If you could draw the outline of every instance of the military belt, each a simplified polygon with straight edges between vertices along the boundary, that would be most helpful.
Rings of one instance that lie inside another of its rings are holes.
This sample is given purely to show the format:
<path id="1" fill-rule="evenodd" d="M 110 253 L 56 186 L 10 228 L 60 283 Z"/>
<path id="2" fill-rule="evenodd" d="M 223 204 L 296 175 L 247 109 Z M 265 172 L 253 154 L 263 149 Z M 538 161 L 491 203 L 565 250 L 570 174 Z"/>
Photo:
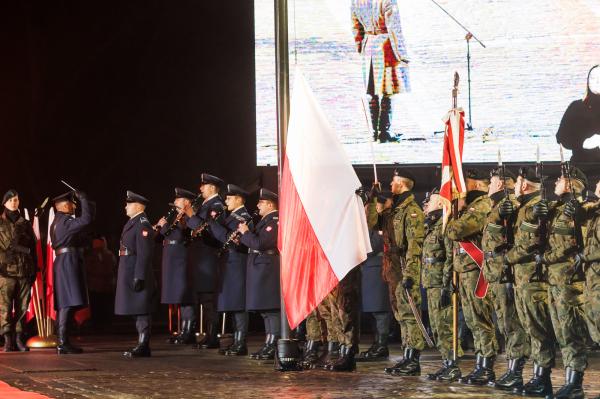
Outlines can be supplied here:
<path id="1" fill-rule="evenodd" d="M 553 227 L 551 233 L 555 233 L 559 235 L 574 235 L 575 231 L 573 228 L 567 227 Z"/>
<path id="2" fill-rule="evenodd" d="M 76 252 L 82 253 L 83 252 L 83 248 L 73 247 L 62 247 L 55 249 L 55 254 L 56 256 L 67 253 Z"/>
<path id="3" fill-rule="evenodd" d="M 444 259 L 435 257 L 424 257 L 423 259 L 423 263 L 426 264 L 433 264 L 440 263 L 444 261 Z"/>
<path id="4" fill-rule="evenodd" d="M 163 240 L 163 246 L 172 245 L 183 244 L 183 241 L 179 240 Z"/>
<path id="5" fill-rule="evenodd" d="M 119 256 L 128 256 L 135 255 L 135 253 L 134 251 L 124 247 L 121 247 L 119 251 Z"/>
<path id="6" fill-rule="evenodd" d="M 249 249 L 249 253 L 251 254 L 266 255 L 277 255 L 280 253 L 276 250 L 272 249 L 264 251 L 260 251 L 251 249 Z"/>

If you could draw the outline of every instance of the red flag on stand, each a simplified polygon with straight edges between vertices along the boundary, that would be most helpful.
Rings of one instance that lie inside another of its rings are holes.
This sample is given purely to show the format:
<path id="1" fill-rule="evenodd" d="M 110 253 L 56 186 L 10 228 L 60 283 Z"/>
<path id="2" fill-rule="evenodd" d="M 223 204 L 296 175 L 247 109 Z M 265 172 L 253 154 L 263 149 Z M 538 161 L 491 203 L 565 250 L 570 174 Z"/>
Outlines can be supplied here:
<path id="1" fill-rule="evenodd" d="M 44 266 L 43 257 L 43 252 L 40 237 L 39 219 L 37 215 L 34 217 L 32 225 L 36 242 L 36 256 L 37 260 L 36 271 L 36 278 L 31 290 L 31 298 L 29 306 L 27 312 L 26 317 L 26 321 L 28 322 L 35 317 L 34 302 L 35 300 L 39 304 L 40 302 L 38 297 L 38 293 L 43 293 L 43 286 L 42 271 Z M 27 210 L 25 210 L 27 217 Z"/>
<path id="2" fill-rule="evenodd" d="M 56 321 L 56 313 L 54 301 L 53 262 L 54 264 L 55 254 L 52 245 L 51 237 L 50 232 L 50 228 L 54 219 L 54 209 L 50 208 L 49 216 L 48 221 L 48 229 L 46 251 L 47 255 L 46 274 L 46 308 L 47 314 L 46 316 Z"/>

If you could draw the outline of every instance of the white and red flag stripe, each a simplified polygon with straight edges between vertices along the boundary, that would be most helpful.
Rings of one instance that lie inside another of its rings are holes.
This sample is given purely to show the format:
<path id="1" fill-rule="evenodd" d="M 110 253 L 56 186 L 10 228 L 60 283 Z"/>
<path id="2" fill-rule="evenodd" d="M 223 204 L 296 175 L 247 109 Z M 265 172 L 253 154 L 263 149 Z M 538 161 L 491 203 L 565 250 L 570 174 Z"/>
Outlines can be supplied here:
<path id="1" fill-rule="evenodd" d="M 329 124 L 301 71 L 297 70 L 294 84 L 288 133 L 280 191 L 280 209 L 279 248 L 281 252 L 281 285 L 290 328 L 295 328 L 354 267 L 364 261 L 371 250 L 365 213 L 361 199 L 354 193 L 360 182 L 335 132 Z"/>
<path id="2" fill-rule="evenodd" d="M 442 179 L 440 189 L 440 195 L 444 203 L 443 214 L 443 218 L 444 228 L 451 211 L 452 200 L 462 197 L 466 195 L 466 187 L 463 172 L 462 161 L 465 123 L 464 118 L 465 112 L 460 108 L 454 108 L 447 113 L 443 119 L 445 127 L 442 162 Z"/>
<path id="3" fill-rule="evenodd" d="M 28 322 L 35 317 L 34 304 L 34 300 L 39 304 L 40 302 L 38 296 L 39 292 L 43 294 L 43 285 L 42 272 L 44 264 L 43 263 L 43 258 L 42 245 L 40 239 L 41 237 L 39 223 L 39 217 L 35 214 L 33 221 L 32 226 L 34 234 L 36 241 L 36 255 L 37 261 L 36 270 L 36 278 L 31 290 L 31 297 L 29 306 L 27 311 L 26 320 Z"/>
<path id="4" fill-rule="evenodd" d="M 51 207 L 49 212 L 48 223 L 47 245 L 46 248 L 47 254 L 46 261 L 47 259 L 46 276 L 46 310 L 47 314 L 46 316 L 56 321 L 56 311 L 54 305 L 54 298 L 53 265 L 55 257 L 55 253 L 52 247 L 52 243 L 50 231 L 54 218 L 55 213 L 53 207 Z"/>

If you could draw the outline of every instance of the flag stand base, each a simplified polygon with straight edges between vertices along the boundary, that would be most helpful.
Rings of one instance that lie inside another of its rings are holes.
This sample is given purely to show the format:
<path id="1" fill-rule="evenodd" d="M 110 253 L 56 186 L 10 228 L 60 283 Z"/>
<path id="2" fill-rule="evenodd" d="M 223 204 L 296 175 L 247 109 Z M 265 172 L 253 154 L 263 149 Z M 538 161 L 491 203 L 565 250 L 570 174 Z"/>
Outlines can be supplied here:
<path id="1" fill-rule="evenodd" d="M 289 371 L 302 371 L 301 361 L 302 359 L 299 348 L 298 341 L 287 339 L 279 339 L 277 345 L 277 352 L 275 358 L 275 370 L 284 372 Z"/>
<path id="2" fill-rule="evenodd" d="M 55 335 L 45 337 L 37 336 L 32 337 L 27 341 L 26 345 L 31 348 L 40 349 L 51 348 L 55 348 L 57 345 L 57 336 Z"/>

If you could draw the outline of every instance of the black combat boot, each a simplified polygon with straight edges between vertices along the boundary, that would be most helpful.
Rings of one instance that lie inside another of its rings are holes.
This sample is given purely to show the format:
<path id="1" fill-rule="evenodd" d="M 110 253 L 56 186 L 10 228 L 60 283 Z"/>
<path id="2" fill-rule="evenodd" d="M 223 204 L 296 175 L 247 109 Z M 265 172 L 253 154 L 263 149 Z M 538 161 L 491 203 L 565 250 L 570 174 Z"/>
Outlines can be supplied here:
<path id="1" fill-rule="evenodd" d="M 22 333 L 17 333 L 15 339 L 16 346 L 19 351 L 22 352 L 26 352 L 30 350 L 24 342 Z"/>
<path id="2" fill-rule="evenodd" d="M 311 369 L 319 360 L 319 349 L 321 346 L 321 341 L 308 340 L 305 345 L 303 356 L 301 363 L 302 369 Z"/>
<path id="3" fill-rule="evenodd" d="M 481 357 L 481 362 L 480 366 L 466 381 L 467 384 L 476 385 L 487 385 L 495 381 L 494 362 L 494 357 Z"/>
<path id="4" fill-rule="evenodd" d="M 447 368 L 448 362 L 448 360 L 444 360 L 442 361 L 442 365 L 439 369 L 433 373 L 431 373 L 427 374 L 427 379 L 430 380 L 437 380 L 440 375 L 444 373 L 444 372 Z"/>
<path id="5" fill-rule="evenodd" d="M 339 342 L 333 341 L 328 341 L 327 351 L 322 354 L 318 361 L 313 364 L 312 368 L 323 368 L 330 363 L 334 362 L 339 357 L 340 353 L 340 346 Z"/>
<path id="6" fill-rule="evenodd" d="M 384 372 L 388 374 L 395 374 L 395 372 L 401 368 L 407 361 L 408 363 L 408 358 L 409 348 L 405 348 L 404 350 L 403 359 L 397 363 L 393 366 L 384 368 Z"/>
<path id="7" fill-rule="evenodd" d="M 274 360 L 277 349 L 277 343 L 279 339 L 279 336 L 272 334 L 270 334 L 270 338 L 267 342 L 267 344 L 262 353 L 258 358 L 258 360 Z"/>
<path id="8" fill-rule="evenodd" d="M 389 131 L 391 126 L 392 111 L 392 107 L 391 98 L 388 96 L 383 96 L 381 100 L 380 110 L 379 127 L 379 139 L 380 143 L 393 142 L 399 141 L 399 138 L 391 135 Z"/>
<path id="9" fill-rule="evenodd" d="M 372 125 L 373 133 L 373 140 L 376 141 L 378 140 L 378 127 L 379 123 L 380 113 L 379 97 L 376 95 L 371 95 L 369 101 L 369 105 Z"/>
<path id="10" fill-rule="evenodd" d="M 375 342 L 372 345 L 368 350 L 359 354 L 356 358 L 356 362 L 370 362 L 383 361 L 388 360 L 389 356 L 388 341 L 387 343 L 388 338 L 387 334 L 383 335 L 377 334 Z"/>
<path id="11" fill-rule="evenodd" d="M 58 337 L 57 354 L 79 354 L 83 352 L 81 348 L 71 345 L 69 341 L 67 333 L 67 329 L 68 317 L 70 309 L 66 308 L 58 310 L 58 328 L 57 335 Z"/>
<path id="12" fill-rule="evenodd" d="M 4 352 L 10 352 L 15 351 L 13 343 L 12 333 L 7 333 L 3 335 L 5 340 L 4 345 Z"/>
<path id="13" fill-rule="evenodd" d="M 219 348 L 219 340 L 217 332 L 218 326 L 214 324 L 210 324 L 208 327 L 206 339 L 200 344 L 196 347 L 199 349 L 215 349 Z"/>
<path id="14" fill-rule="evenodd" d="M 553 398 L 553 389 L 551 379 L 551 368 L 544 368 L 534 363 L 533 374 L 532 378 L 521 388 L 515 388 L 512 392 L 522 394 L 523 396 L 532 397 L 538 397 Z"/>
<path id="15" fill-rule="evenodd" d="M 188 345 L 196 343 L 195 337 L 195 333 L 193 328 L 193 324 L 191 320 L 184 320 L 182 323 L 182 330 L 180 334 L 174 339 L 174 344 L 183 345 Z"/>
<path id="16" fill-rule="evenodd" d="M 409 348 L 407 356 L 407 361 L 400 367 L 395 371 L 391 374 L 398 376 L 419 376 L 421 372 L 420 365 L 420 351 L 413 348 Z"/>
<path id="17" fill-rule="evenodd" d="M 139 333 L 138 343 L 135 347 L 130 350 L 123 353 L 123 356 L 127 358 L 151 357 L 151 351 L 149 343 L 149 334 L 145 333 Z"/>
<path id="18" fill-rule="evenodd" d="M 494 382 L 493 386 L 498 389 L 511 391 L 516 388 L 521 388 L 523 385 L 523 381 L 522 374 L 526 361 L 527 360 L 523 357 L 516 359 L 509 359 L 507 372 Z"/>
<path id="19" fill-rule="evenodd" d="M 225 352 L 225 356 L 247 356 L 247 349 L 245 335 L 244 331 L 236 331 L 234 334 L 234 341 L 230 348 Z"/>
<path id="20" fill-rule="evenodd" d="M 461 371 L 458 365 L 458 362 L 453 360 L 447 360 L 446 368 L 437 378 L 438 381 L 451 383 L 460 379 L 461 377 Z"/>
<path id="21" fill-rule="evenodd" d="M 565 371 L 565 383 L 556 393 L 554 398 L 559 399 L 582 399 L 585 397 L 582 385 L 584 373 L 580 371 L 577 371 L 569 367 L 567 367 Z"/>
<path id="22" fill-rule="evenodd" d="M 460 378 L 459 381 L 461 383 L 468 383 L 468 381 L 474 374 L 478 372 L 478 371 L 481 367 L 481 363 L 483 358 L 480 354 L 476 354 L 476 362 L 474 368 L 470 373 L 465 376 Z"/>
<path id="23" fill-rule="evenodd" d="M 341 372 L 350 372 L 356 370 L 356 364 L 354 352 L 355 352 L 352 346 L 344 345 L 340 345 L 340 354 L 338 359 L 328 364 L 326 369 L 330 371 Z"/>
<path id="24" fill-rule="evenodd" d="M 267 334 L 266 337 L 265 342 L 261 348 L 256 352 L 251 353 L 249 356 L 249 358 L 254 360 L 258 360 L 260 356 L 261 356 L 268 346 L 269 342 L 271 338 L 271 334 Z"/>

